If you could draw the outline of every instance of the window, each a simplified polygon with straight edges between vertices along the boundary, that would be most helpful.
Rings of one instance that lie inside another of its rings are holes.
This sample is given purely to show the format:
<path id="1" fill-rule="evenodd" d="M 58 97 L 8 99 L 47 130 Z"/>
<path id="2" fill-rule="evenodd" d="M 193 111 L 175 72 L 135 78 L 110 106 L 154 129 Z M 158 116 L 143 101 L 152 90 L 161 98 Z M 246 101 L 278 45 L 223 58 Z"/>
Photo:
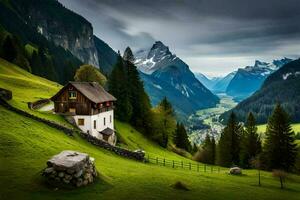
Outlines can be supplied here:
<path id="1" fill-rule="evenodd" d="M 77 92 L 75 91 L 69 91 L 69 99 L 76 99 L 77 97 Z"/>
<path id="2" fill-rule="evenodd" d="M 79 120 L 78 118 L 78 125 L 80 126 L 84 126 L 84 119 L 80 118 Z"/>
<path id="3" fill-rule="evenodd" d="M 94 129 L 96 129 L 96 120 L 94 120 Z"/>
<path id="4" fill-rule="evenodd" d="M 103 121 L 104 127 L 106 124 L 106 119 L 105 116 Z"/>
<path id="5" fill-rule="evenodd" d="M 112 116 L 110 114 L 110 123 L 112 123 Z"/>

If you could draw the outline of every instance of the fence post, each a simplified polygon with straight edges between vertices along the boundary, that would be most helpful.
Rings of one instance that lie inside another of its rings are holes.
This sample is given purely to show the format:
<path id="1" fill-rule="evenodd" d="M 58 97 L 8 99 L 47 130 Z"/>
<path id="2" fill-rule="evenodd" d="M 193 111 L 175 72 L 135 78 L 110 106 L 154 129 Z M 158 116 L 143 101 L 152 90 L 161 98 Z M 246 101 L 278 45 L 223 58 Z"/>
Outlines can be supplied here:
<path id="1" fill-rule="evenodd" d="M 173 169 L 175 167 L 174 164 L 174 160 L 172 160 L 173 164 Z"/>
<path id="2" fill-rule="evenodd" d="M 189 163 L 189 168 L 191 171 L 191 163 Z"/>
<path id="3" fill-rule="evenodd" d="M 165 167 L 165 159 L 164 157 L 163 164 Z"/>
<path id="4" fill-rule="evenodd" d="M 156 164 L 158 164 L 158 157 L 156 157 Z"/>
<path id="5" fill-rule="evenodd" d="M 183 169 L 183 161 L 181 161 L 181 165 Z"/>
<path id="6" fill-rule="evenodd" d="M 204 163 L 204 172 L 206 172 L 206 165 Z"/>
<path id="7" fill-rule="evenodd" d="M 199 173 L 199 164 L 197 162 L 197 170 Z"/>

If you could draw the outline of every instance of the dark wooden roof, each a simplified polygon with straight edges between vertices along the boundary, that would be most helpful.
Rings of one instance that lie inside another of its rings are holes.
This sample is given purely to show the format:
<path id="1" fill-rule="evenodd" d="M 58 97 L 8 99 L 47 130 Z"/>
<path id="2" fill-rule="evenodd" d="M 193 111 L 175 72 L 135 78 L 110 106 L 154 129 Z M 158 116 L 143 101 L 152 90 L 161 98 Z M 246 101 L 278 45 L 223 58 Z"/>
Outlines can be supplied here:
<path id="1" fill-rule="evenodd" d="M 101 134 L 109 136 L 113 134 L 114 132 L 115 131 L 109 128 L 107 128 L 105 129 L 100 132 Z"/>
<path id="2" fill-rule="evenodd" d="M 87 98 L 91 101 L 95 103 L 101 103 L 111 101 L 116 101 L 116 98 L 110 94 L 101 86 L 98 83 L 94 82 L 70 82 L 56 94 L 50 99 L 54 99 L 61 94 L 61 92 L 65 90 L 70 84 L 80 92 Z"/>

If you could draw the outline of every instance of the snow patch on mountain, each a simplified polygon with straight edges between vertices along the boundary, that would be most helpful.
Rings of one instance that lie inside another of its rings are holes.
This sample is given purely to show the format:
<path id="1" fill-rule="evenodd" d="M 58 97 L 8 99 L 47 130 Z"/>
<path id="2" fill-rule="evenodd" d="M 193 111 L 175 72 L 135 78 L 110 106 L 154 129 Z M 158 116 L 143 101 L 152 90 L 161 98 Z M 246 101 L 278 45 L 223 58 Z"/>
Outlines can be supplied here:
<path id="1" fill-rule="evenodd" d="M 295 77 L 300 76 L 300 72 L 298 71 L 293 73 L 290 72 L 282 75 L 282 79 L 285 80 L 287 80 L 290 76 L 294 75 Z"/>
<path id="2" fill-rule="evenodd" d="M 291 75 L 293 74 L 291 73 L 287 73 L 282 75 L 283 79 L 284 80 L 285 80 Z"/>

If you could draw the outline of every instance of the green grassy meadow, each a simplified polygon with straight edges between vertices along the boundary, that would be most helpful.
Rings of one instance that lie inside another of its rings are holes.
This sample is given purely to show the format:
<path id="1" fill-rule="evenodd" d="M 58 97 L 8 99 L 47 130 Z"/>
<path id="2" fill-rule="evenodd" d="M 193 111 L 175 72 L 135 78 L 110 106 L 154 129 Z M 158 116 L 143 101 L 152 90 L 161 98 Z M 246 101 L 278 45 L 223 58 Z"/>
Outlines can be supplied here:
<path id="1" fill-rule="evenodd" d="M 292 128 L 295 133 L 296 133 L 300 132 L 300 123 L 295 123 L 297 124 L 292 124 Z M 259 125 L 258 128 L 258 132 L 263 133 L 266 131 L 266 126 L 268 125 L 264 124 L 263 125 Z"/>
<path id="2" fill-rule="evenodd" d="M 59 131 L 44 124 L 22 116 L 7 110 L 0 106 L 0 199 L 6 200 L 25 199 L 132 199 L 190 199 L 213 200 L 236 199 L 250 200 L 254 199 L 273 200 L 298 200 L 300 193 L 300 177 L 292 174 L 287 181 L 285 190 L 280 189 L 278 180 L 273 178 L 270 172 L 262 172 L 262 187 L 257 187 L 257 170 L 244 170 L 244 176 L 230 176 L 225 170 L 219 173 L 199 172 L 160 166 L 139 162 L 121 157 L 110 152 L 94 146 L 77 136 L 71 137 Z M 86 153 L 95 158 L 96 167 L 100 174 L 99 178 L 93 185 L 74 190 L 60 189 L 49 187 L 44 181 L 40 174 L 42 169 L 46 167 L 46 160 L 63 150 L 75 150 Z M 48 98 L 60 89 L 60 85 L 32 75 L 0 59 L 0 87 L 12 90 L 14 98 L 9 102 L 14 106 L 42 117 L 61 123 L 66 123 L 63 118 L 50 113 L 28 110 L 27 102 L 42 98 Z M 165 157 L 176 160 L 189 160 L 160 147 L 147 139 L 128 124 L 117 122 L 116 128 L 120 135 L 123 142 L 122 146 L 131 149 L 143 149 L 151 155 Z M 180 180 L 188 187 L 189 191 L 178 190 L 170 186 Z"/>

